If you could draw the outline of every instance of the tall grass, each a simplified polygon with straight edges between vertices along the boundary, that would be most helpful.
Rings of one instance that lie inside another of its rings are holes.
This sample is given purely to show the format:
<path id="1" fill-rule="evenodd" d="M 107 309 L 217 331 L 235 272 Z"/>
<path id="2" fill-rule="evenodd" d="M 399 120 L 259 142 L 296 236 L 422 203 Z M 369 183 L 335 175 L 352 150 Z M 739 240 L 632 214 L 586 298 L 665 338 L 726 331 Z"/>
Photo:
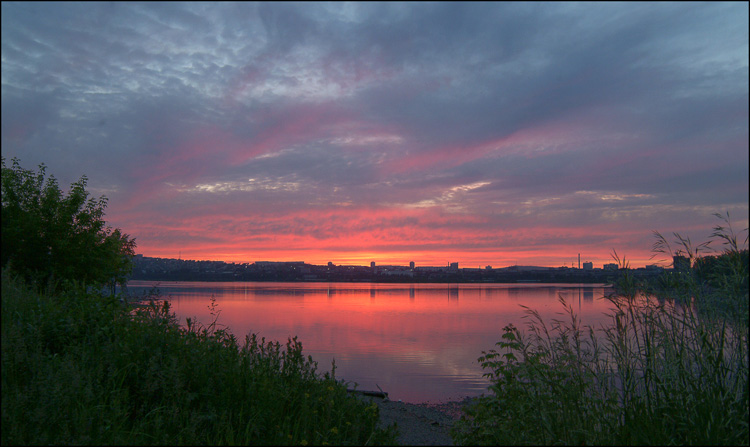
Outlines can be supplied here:
<path id="1" fill-rule="evenodd" d="M 216 320 L 207 326 L 191 321 L 187 328 L 179 326 L 166 301 L 128 311 L 116 298 L 86 293 L 74 287 L 59 294 L 36 294 L 4 270 L 2 274 L 2 444 L 148 444 L 373 445 L 394 443 L 394 431 L 377 429 L 378 409 L 347 393 L 345 384 L 335 379 L 335 366 L 330 373 L 318 374 L 316 363 L 302 355 L 302 344 L 295 338 L 283 345 L 250 335 L 241 343 L 225 329 L 217 329 Z"/>
<path id="2" fill-rule="evenodd" d="M 481 397 L 453 431 L 457 443 L 473 445 L 596 444 L 670 444 L 748 445 L 748 360 L 747 259 L 725 227 L 715 230 L 735 242 L 725 246 L 719 275 L 706 284 L 690 274 L 669 277 L 676 285 L 673 294 L 665 294 L 665 288 L 639 282 L 626 271 L 616 285 L 617 295 L 603 298 L 611 301 L 610 324 L 599 328 L 581 325 L 571 307 L 561 299 L 567 318 L 546 323 L 535 310 L 527 309 L 528 331 L 522 331 L 512 325 L 506 327 L 497 348 L 484 353 L 479 359 L 492 383 L 489 395 Z"/>

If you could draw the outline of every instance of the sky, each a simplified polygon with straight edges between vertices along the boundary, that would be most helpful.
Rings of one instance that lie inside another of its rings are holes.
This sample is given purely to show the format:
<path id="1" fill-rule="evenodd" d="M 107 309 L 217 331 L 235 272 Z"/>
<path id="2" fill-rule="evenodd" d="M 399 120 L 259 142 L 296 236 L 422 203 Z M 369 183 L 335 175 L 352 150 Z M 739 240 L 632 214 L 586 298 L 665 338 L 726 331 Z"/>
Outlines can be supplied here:
<path id="1" fill-rule="evenodd" d="M 748 227 L 748 3 L 565 3 L 493 2 L 241 3 L 52 3 L 3 1 L 2 6 L 2 155 L 8 165 L 15 156 L 26 170 L 44 163 L 63 187 L 87 175 L 90 194 L 109 198 L 105 220 L 136 239 L 136 252 L 147 256 L 234 262 L 285 261 L 346 265 L 389 264 L 427 266 L 503 267 L 513 265 L 578 266 L 578 257 L 599 267 L 617 255 L 637 268 L 667 258 L 652 252 L 655 230 L 672 242 L 674 231 L 698 243 L 708 240 L 719 213 L 728 214 L 737 233 Z"/>

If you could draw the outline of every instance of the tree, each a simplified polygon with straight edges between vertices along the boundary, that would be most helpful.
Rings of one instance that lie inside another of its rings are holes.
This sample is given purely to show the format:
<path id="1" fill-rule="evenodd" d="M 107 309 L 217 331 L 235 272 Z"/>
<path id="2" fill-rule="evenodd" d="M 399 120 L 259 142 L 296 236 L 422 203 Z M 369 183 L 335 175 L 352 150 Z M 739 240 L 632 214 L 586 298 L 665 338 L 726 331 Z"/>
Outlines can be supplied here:
<path id="1" fill-rule="evenodd" d="M 104 220 L 104 210 L 107 205 L 107 198 L 103 195 L 97 200 L 90 198 L 86 189 L 87 177 L 83 176 L 71 186 L 67 196 L 61 191 L 53 175 L 45 180 L 46 166 L 41 163 L 37 172 L 21 168 L 18 158 L 12 158 L 12 167 L 6 167 L 5 158 L 2 158 L 2 249 L 0 257 L 3 269 L 8 266 L 27 280 L 42 286 L 51 282 L 55 284 L 69 280 L 100 287 L 113 281 L 123 283 L 132 269 L 132 259 L 136 245 L 135 241 L 118 229 L 107 226 Z"/>

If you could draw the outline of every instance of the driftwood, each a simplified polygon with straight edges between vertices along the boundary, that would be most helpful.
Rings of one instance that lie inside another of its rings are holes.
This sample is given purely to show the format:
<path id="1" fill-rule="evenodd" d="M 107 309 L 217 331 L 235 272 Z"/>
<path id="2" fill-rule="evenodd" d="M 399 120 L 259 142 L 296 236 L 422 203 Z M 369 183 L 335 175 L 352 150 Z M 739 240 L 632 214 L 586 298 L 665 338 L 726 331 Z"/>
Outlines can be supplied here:
<path id="1" fill-rule="evenodd" d="M 379 391 L 356 390 L 351 389 L 347 389 L 347 392 L 361 395 L 382 398 L 388 401 L 388 393 L 383 391 L 377 384 Z"/>

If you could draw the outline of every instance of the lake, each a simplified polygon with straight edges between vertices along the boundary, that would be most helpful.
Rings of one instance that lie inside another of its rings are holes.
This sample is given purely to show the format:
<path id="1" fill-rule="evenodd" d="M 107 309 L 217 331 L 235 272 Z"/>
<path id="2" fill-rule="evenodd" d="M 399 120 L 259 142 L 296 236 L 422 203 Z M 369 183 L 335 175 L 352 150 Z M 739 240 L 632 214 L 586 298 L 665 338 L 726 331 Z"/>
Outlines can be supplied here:
<path id="1" fill-rule="evenodd" d="M 521 304 L 537 310 L 547 320 L 562 318 L 560 296 L 570 303 L 583 323 L 598 327 L 609 322 L 605 314 L 612 306 L 603 296 L 613 290 L 603 285 L 577 284 L 427 284 L 256 282 L 179 282 L 129 281 L 129 293 L 139 295 L 156 285 L 183 325 L 187 317 L 194 317 L 205 325 L 212 321 L 209 308 L 213 296 L 220 312 L 217 323 L 226 327 L 242 342 L 246 334 L 253 332 L 269 340 L 284 342 L 295 334 L 303 345 L 304 354 L 313 356 L 321 373 L 331 370 L 331 360 L 336 359 L 336 378 L 358 383 L 359 390 L 382 390 L 388 392 L 391 399 L 412 403 L 458 400 L 486 392 L 489 384 L 477 359 L 484 351 L 494 348 L 503 333 L 503 328 L 511 323 L 524 330 L 527 324 Z"/>

